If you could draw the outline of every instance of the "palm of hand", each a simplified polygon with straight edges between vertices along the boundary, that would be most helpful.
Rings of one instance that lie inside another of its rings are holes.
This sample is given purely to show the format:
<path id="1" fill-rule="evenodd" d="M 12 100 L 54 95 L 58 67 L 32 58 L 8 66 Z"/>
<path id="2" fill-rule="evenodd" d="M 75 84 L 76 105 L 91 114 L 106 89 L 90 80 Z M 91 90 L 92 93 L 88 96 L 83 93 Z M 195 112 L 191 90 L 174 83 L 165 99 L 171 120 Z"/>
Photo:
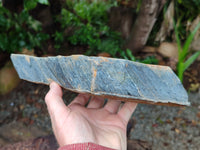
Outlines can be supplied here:
<path id="1" fill-rule="evenodd" d="M 104 99 L 99 97 L 92 97 L 86 109 L 85 105 L 89 100 L 89 95 L 80 94 L 73 100 L 69 106 L 65 105 L 62 99 L 62 90 L 57 84 L 53 83 L 54 85 L 51 84 L 49 93 L 47 94 L 45 99 L 47 104 L 51 119 L 54 133 L 60 146 L 70 144 L 90 142 L 115 149 L 126 149 L 126 127 L 129 119 L 132 113 L 136 107 L 136 103 L 126 103 L 119 109 L 121 102 L 114 100 L 109 100 L 104 107 Z"/>

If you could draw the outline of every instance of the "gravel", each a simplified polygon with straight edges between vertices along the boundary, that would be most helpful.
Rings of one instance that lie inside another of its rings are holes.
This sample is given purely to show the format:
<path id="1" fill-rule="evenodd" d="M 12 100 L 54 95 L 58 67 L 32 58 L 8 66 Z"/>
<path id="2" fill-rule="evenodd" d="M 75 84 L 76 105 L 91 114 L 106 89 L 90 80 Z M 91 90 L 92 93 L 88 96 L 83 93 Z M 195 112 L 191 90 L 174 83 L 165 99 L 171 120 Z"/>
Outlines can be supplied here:
<path id="1" fill-rule="evenodd" d="M 151 144 L 154 150 L 169 150 L 178 150 L 176 149 L 186 150 L 190 149 L 193 150 L 200 149 L 200 91 L 195 93 L 189 93 L 189 101 L 191 102 L 191 106 L 187 107 L 175 107 L 161 106 L 151 105 L 139 104 L 136 110 L 133 115 L 136 121 L 135 127 L 131 132 L 130 139 L 138 139 L 142 140 L 147 141 Z M 35 126 L 39 129 L 48 133 L 52 133 L 51 125 L 49 116 L 46 107 L 44 100 L 45 94 L 48 92 L 49 88 L 48 86 L 44 85 L 35 84 L 24 81 L 22 81 L 20 85 L 8 95 L 0 97 L 0 128 L 9 123 L 16 121 L 24 124 L 28 126 Z M 76 94 L 65 90 L 63 98 L 64 98 L 67 105 L 76 95 Z"/>
<path id="2" fill-rule="evenodd" d="M 45 85 L 41 85 L 28 82 L 24 81 L 22 81 L 19 86 L 8 95 L 2 96 L 0 98 L 0 127 L 5 124 L 7 124 L 11 122 L 16 121 L 22 122 L 28 126 L 28 125 L 33 124 L 47 132 L 51 133 L 52 132 L 50 119 L 47 110 L 44 98 L 49 89 L 49 87 Z M 64 98 L 66 104 L 68 104 L 76 95 L 77 94 L 64 90 L 63 93 L 63 100 Z"/>
<path id="3" fill-rule="evenodd" d="M 153 149 L 158 150 L 158 149 L 169 150 L 175 150 L 179 149 L 186 150 L 190 149 L 194 150 L 200 148 L 200 91 L 196 93 L 189 93 L 189 101 L 191 102 L 191 106 L 187 107 L 175 107 L 161 106 L 149 105 L 139 104 L 133 116 L 137 122 L 134 129 L 131 133 L 131 139 L 139 139 L 147 141 L 152 144 Z"/>

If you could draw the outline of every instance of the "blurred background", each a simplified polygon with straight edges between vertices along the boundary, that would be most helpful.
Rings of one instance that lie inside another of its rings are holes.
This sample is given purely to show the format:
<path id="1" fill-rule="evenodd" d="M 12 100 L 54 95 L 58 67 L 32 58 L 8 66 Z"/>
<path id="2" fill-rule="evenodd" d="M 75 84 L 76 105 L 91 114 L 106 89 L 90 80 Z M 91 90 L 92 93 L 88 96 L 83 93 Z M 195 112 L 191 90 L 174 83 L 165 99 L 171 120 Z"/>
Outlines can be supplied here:
<path id="1" fill-rule="evenodd" d="M 44 101 L 44 97 L 48 90 L 48 86 L 35 84 L 20 80 L 10 60 L 10 53 L 17 53 L 31 55 L 41 57 L 61 55 L 67 56 L 74 54 L 81 54 L 91 56 L 99 56 L 119 58 L 149 64 L 170 66 L 180 79 L 188 93 L 191 106 L 187 107 L 177 107 L 157 106 L 140 104 L 129 123 L 128 140 L 132 141 L 132 146 L 139 144 L 138 149 L 200 149 L 200 55 L 200 0 L 0 0 L 0 148 L 10 147 L 10 149 L 16 149 L 16 143 L 19 142 L 23 145 L 25 141 L 30 139 L 29 144 L 34 142 L 30 140 L 45 136 L 40 143 L 41 138 L 35 142 L 37 149 L 44 149 L 41 144 L 52 140 L 51 136 L 49 137 L 52 133 L 50 121 Z M 64 90 L 64 98 L 67 105 L 77 94 Z M 133 149 L 129 141 L 130 146 L 129 149 Z"/>

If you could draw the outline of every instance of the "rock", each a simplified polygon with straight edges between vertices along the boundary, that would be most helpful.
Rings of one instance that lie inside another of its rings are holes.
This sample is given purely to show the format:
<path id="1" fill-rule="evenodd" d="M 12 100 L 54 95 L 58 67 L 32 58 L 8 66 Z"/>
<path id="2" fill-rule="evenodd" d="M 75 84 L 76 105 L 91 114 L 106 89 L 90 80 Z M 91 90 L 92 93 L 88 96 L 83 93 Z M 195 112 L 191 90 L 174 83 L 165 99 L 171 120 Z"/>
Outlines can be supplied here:
<path id="1" fill-rule="evenodd" d="M 66 57 L 62 56 L 42 58 L 24 55 L 12 54 L 11 57 L 13 63 L 21 79 L 24 79 L 32 82 L 48 84 L 53 81 L 57 82 L 60 85 L 66 89 L 76 92 L 81 93 L 88 93 L 94 95 L 98 95 L 107 98 L 117 99 L 123 101 L 131 101 L 141 103 L 155 104 L 170 105 L 189 105 L 187 92 L 186 92 L 178 78 L 170 68 L 165 66 L 148 65 L 131 61 L 120 59 L 109 58 L 101 57 L 91 57 L 80 55 L 74 55 Z"/>
<path id="2" fill-rule="evenodd" d="M 14 68 L 11 62 L 9 60 L 5 65 L 0 71 L 0 95 L 2 95 L 6 94 L 16 87 L 19 84 L 20 80 L 17 74 L 17 73 Z"/>
<path id="3" fill-rule="evenodd" d="M 176 43 L 162 42 L 164 43 L 161 43 L 158 49 L 158 52 L 165 57 L 178 59 L 178 47 Z"/>

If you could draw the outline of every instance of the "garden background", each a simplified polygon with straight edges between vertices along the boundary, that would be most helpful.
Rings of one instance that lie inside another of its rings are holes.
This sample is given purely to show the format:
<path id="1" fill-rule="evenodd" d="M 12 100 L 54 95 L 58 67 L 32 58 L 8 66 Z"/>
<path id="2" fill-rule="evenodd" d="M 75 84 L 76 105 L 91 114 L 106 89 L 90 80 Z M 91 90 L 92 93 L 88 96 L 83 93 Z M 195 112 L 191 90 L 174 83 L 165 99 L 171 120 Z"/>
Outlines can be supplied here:
<path id="1" fill-rule="evenodd" d="M 48 86 L 35 84 L 20 80 L 11 63 L 10 58 L 10 53 L 21 53 L 40 57 L 62 55 L 66 56 L 74 54 L 82 54 L 92 56 L 99 56 L 119 58 L 149 64 L 170 66 L 180 79 L 188 93 L 191 106 L 187 107 L 174 107 L 147 105 L 140 104 L 133 116 L 128 139 L 136 140 L 141 142 L 150 149 L 199 149 L 200 145 L 200 91 L 199 93 L 200 82 L 200 0 L 112 0 L 1 0 L 0 3 L 0 147 L 5 145 L 52 134 L 49 118 L 44 101 L 44 97 L 48 90 Z M 77 94 L 68 91 L 64 91 L 64 98 L 68 104 Z"/>

